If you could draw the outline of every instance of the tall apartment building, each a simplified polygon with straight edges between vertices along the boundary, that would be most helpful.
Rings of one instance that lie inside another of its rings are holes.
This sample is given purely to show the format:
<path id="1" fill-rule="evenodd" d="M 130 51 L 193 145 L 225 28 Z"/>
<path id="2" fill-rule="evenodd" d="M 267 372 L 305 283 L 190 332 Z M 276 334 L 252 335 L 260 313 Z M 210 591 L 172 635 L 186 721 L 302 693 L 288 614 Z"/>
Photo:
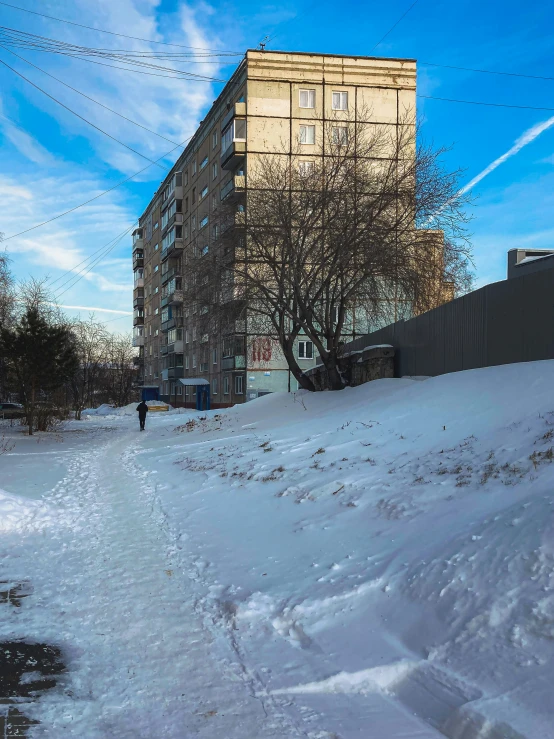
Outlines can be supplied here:
<path id="1" fill-rule="evenodd" d="M 224 200 L 235 205 L 238 224 L 247 200 L 249 164 L 260 154 L 291 152 L 300 146 L 307 158 L 326 155 L 317 148 L 318 133 L 331 117 L 355 122 L 360 111 L 371 111 L 370 123 L 379 126 L 396 126 L 407 110 L 415 111 L 416 65 L 414 60 L 249 50 L 144 212 L 133 235 L 134 303 L 134 345 L 139 347 L 143 383 L 172 404 L 194 406 L 194 388 L 179 383 L 180 378 L 202 378 L 210 383 L 212 407 L 223 407 L 279 390 L 297 389 L 276 343 L 267 336 L 246 341 L 247 320 L 235 323 L 233 336 L 200 334 L 192 307 L 183 304 L 182 282 L 185 250 L 193 243 L 208 244 L 214 236 L 215 214 Z M 310 341 L 298 340 L 296 348 L 299 364 L 307 369 L 314 365 L 314 349 Z"/>

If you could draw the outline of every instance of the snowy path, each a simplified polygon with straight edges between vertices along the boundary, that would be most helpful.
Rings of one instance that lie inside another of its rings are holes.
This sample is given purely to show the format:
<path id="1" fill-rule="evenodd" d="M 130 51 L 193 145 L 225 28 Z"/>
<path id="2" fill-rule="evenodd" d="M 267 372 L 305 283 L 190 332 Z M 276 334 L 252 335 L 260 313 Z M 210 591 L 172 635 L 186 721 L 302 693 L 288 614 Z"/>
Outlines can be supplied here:
<path id="1" fill-rule="evenodd" d="M 63 531 L 44 538 L 38 546 L 36 560 L 18 564 L 19 573 L 31 581 L 35 592 L 28 600 L 29 613 L 17 613 L 19 627 L 38 634 L 44 629 L 73 655 L 65 681 L 65 697 L 57 690 L 43 696 L 33 713 L 49 736 L 110 737 L 283 737 L 303 736 L 280 715 L 261 701 L 225 639 L 216 639 L 198 614 L 192 581 L 177 570 L 169 554 L 163 517 L 157 512 L 148 480 L 133 474 L 130 455 L 137 432 L 78 453 L 68 465 L 68 473 L 49 497 L 69 513 L 76 531 L 71 538 Z M 20 558 L 28 559 L 21 543 Z"/>
<path id="2" fill-rule="evenodd" d="M 328 739 L 343 737 L 433 739 L 440 734 L 382 695 L 323 695 L 295 704 L 290 695 L 271 696 L 257 670 L 250 669 L 233 635 L 233 621 L 220 612 L 221 604 L 210 597 L 210 584 L 194 565 L 194 552 L 186 551 L 186 530 L 179 536 L 162 510 L 151 471 L 143 471 L 135 462 L 138 440 L 147 441 L 125 422 L 107 438 L 92 430 L 90 441 L 68 455 L 62 447 L 65 475 L 45 498 L 60 516 L 56 525 L 7 539 L 2 550 L 3 573 L 12 579 L 30 582 L 33 592 L 17 612 L 6 604 L 3 633 L 11 637 L 41 640 L 61 646 L 68 659 L 68 670 L 55 689 L 43 694 L 38 702 L 25 706 L 25 714 L 40 721 L 35 736 L 88 738 L 183 739 L 192 738 L 258 739 L 306 737 Z M 330 700 L 344 720 L 325 727 L 325 705 Z M 37 476 L 41 459 L 30 453 L 28 461 L 30 478 Z"/>

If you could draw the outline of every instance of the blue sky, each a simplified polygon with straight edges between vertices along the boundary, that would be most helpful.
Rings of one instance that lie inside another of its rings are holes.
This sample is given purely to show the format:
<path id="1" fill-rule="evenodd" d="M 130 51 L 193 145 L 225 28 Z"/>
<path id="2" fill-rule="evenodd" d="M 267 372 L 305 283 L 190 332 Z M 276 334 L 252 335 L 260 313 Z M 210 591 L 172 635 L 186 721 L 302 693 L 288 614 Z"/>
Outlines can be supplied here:
<path id="1" fill-rule="evenodd" d="M 413 0 L 391 0 L 387 3 L 311 1 L 268 4 L 243 0 L 181 3 L 174 0 L 51 0 L 11 0 L 19 7 L 128 35 L 186 45 L 243 52 L 269 35 L 271 49 L 417 58 L 419 63 L 418 92 L 422 95 L 554 109 L 554 80 L 494 75 L 429 66 L 422 62 L 493 70 L 554 78 L 554 5 L 535 3 L 420 0 L 377 48 L 372 49 L 410 6 Z M 418 98 L 418 111 L 425 139 L 439 146 L 453 146 L 446 156 L 448 167 L 465 169 L 462 184 L 470 182 L 508 152 L 512 153 L 473 186 L 472 231 L 478 285 L 504 278 L 507 249 L 517 246 L 554 248 L 554 111 L 489 107 Z M 83 202 L 146 166 L 148 162 L 93 129 L 0 65 L 0 231 L 7 237 Z M 49 276 L 61 304 L 83 308 L 67 309 L 70 314 L 86 316 L 90 307 L 113 330 L 130 330 L 131 318 L 115 311 L 129 312 L 132 300 L 131 237 L 124 238 L 82 278 L 80 263 L 128 228 L 140 214 L 163 177 L 162 170 L 152 165 L 141 176 L 69 215 L 6 242 L 16 278 Z M 109 69 L 67 57 L 24 49 L 17 53 L 87 94 L 176 143 L 191 135 L 221 89 L 222 84 L 168 79 Z M 0 48 L 0 58 L 101 128 L 154 160 L 163 155 L 173 144 L 127 122 L 82 97 Z M 0 5 L 0 25 L 84 46 L 118 49 L 175 50 L 87 30 Z M 229 66 L 197 59 L 195 64 L 179 66 L 216 78 L 228 79 L 236 61 Z"/>

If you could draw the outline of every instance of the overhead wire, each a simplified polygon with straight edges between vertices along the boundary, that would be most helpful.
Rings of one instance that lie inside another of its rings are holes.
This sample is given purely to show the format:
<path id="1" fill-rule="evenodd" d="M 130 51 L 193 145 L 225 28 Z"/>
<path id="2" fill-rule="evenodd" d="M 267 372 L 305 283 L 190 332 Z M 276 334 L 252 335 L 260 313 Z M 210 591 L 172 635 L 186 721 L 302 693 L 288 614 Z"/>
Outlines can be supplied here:
<path id="1" fill-rule="evenodd" d="M 115 249 L 126 235 L 132 230 L 138 221 L 135 221 L 121 234 L 108 244 L 112 244 L 94 261 L 85 269 L 80 271 L 73 277 L 68 280 L 56 289 L 56 300 L 57 300 L 75 286 L 82 279 L 110 253 Z M 61 289 L 69 284 L 69 286 L 64 290 Z"/>
<path id="2" fill-rule="evenodd" d="M 0 64 L 2 64 L 59 105 L 95 129 L 114 141 L 146 160 L 167 171 L 169 169 L 155 160 L 151 159 L 137 150 L 118 139 L 102 129 L 83 116 L 63 103 L 26 77 L 24 75 L 1 59 L 0 60 Z"/>
<path id="3" fill-rule="evenodd" d="M 542 111 L 554 111 L 554 107 L 539 107 L 523 105 L 519 105 L 505 104 L 489 102 L 455 99 L 419 94 L 417 94 L 417 97 L 427 99 L 466 104 L 493 107 L 507 108 L 522 109 Z"/>
<path id="4" fill-rule="evenodd" d="M 128 229 L 124 229 L 126 230 L 120 234 L 106 244 L 105 244 L 93 252 L 87 257 L 70 269 L 69 269 L 64 272 L 54 280 L 47 280 L 50 287 L 55 284 L 60 280 L 62 280 L 65 276 L 73 273 L 74 274 L 78 267 L 80 267 L 95 258 L 95 256 L 112 244 L 114 241 L 127 233 Z"/>
<path id="5" fill-rule="evenodd" d="M 128 71 L 136 71 L 141 72 L 145 69 L 152 69 L 157 71 L 168 72 L 173 76 L 178 75 L 183 78 L 191 80 L 225 82 L 225 80 L 172 67 L 168 67 L 142 60 L 159 60 L 167 59 L 166 55 L 158 55 L 146 53 L 97 49 L 75 45 L 0 26 L 0 42 L 7 46 L 13 46 L 17 48 L 27 48 L 36 51 L 58 54 L 74 58 L 81 58 L 96 57 L 129 65 Z M 170 61 L 176 61 L 173 57 Z"/>
<path id="6" fill-rule="evenodd" d="M 430 66 L 434 67 L 459 70 L 497 75 L 526 78 L 530 79 L 554 81 L 554 77 L 550 76 L 532 75 L 520 73 L 500 71 L 451 65 L 434 63 L 418 60 L 418 65 Z"/>
<path id="7" fill-rule="evenodd" d="M 107 110 L 125 120 L 171 143 L 179 145 L 174 141 L 125 116 L 102 103 L 89 96 L 38 66 L 11 50 L 4 47 L 0 43 L 0 48 L 3 48 L 10 53 L 58 82 L 82 96 Z"/>
<path id="8" fill-rule="evenodd" d="M 370 54 L 385 40 L 400 23 L 412 9 L 416 5 L 419 0 L 415 0 L 394 24 L 377 43 L 371 50 Z"/>
<path id="9" fill-rule="evenodd" d="M 98 32 L 130 39 L 142 41 L 152 44 L 158 44 L 172 47 L 212 51 L 218 52 L 220 50 L 214 49 L 208 49 L 204 47 L 196 47 L 143 38 L 115 32 L 104 29 L 92 27 L 72 21 L 55 17 L 27 9 L 8 3 L 0 1 L 0 5 L 6 6 L 17 10 L 60 22 Z M 242 52 L 225 52 L 231 54 L 242 55 Z"/>
<path id="10" fill-rule="evenodd" d="M 85 206 L 109 193 L 133 179 L 141 174 L 152 165 L 148 163 L 145 167 L 104 191 L 82 203 L 47 220 L 22 231 L 4 238 L 3 241 L 5 242 L 48 224 Z M 191 135 L 181 143 L 160 157 L 158 161 L 160 161 L 171 154 L 177 149 L 185 145 L 192 137 Z"/>

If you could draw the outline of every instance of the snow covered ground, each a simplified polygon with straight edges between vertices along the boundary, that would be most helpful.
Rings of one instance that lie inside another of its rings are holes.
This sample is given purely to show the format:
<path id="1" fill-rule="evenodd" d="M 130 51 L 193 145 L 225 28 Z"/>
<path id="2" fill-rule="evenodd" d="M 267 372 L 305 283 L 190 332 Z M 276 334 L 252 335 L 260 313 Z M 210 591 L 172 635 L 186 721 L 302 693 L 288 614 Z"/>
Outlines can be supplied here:
<path id="1" fill-rule="evenodd" d="M 339 393 L 271 395 L 229 410 L 204 413 L 176 411 L 149 414 L 145 434 L 132 414 L 95 415 L 69 424 L 60 436 L 27 438 L 7 427 L 17 446 L 0 459 L 0 581 L 25 584 L 27 596 L 18 606 L 0 600 L 0 639 L 23 638 L 60 646 L 68 668 L 55 687 L 21 709 L 38 722 L 29 736 L 246 739 L 432 739 L 547 739 L 554 736 L 554 360 L 476 370 L 425 380 L 382 380 Z"/>

